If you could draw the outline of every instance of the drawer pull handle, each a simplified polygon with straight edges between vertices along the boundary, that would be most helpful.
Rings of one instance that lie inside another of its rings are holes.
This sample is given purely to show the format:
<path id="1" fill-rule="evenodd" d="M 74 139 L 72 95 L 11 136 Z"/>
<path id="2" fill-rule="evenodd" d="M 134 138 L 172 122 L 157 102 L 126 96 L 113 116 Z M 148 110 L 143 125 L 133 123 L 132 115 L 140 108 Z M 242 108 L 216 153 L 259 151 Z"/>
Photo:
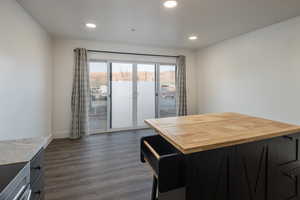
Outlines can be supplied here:
<path id="1" fill-rule="evenodd" d="M 41 190 L 39 190 L 34 193 L 40 195 L 41 194 Z"/>
<path id="2" fill-rule="evenodd" d="M 160 159 L 160 156 L 152 147 L 147 141 L 144 141 L 145 146 L 147 146 L 147 147 L 157 159 Z"/>
<path id="3" fill-rule="evenodd" d="M 37 170 L 41 170 L 41 166 L 36 166 L 38 167 L 34 167 L 31 169 Z"/>

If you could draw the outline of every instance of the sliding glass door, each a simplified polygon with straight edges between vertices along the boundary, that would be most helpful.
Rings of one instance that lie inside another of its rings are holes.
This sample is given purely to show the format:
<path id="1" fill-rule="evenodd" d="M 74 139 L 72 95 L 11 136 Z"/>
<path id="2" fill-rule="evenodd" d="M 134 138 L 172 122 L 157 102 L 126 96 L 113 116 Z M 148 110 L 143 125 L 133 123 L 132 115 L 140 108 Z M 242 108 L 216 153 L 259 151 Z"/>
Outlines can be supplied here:
<path id="1" fill-rule="evenodd" d="M 107 130 L 109 126 L 109 122 L 108 115 L 109 117 L 108 106 L 108 71 L 108 67 L 106 62 L 90 62 L 90 97 L 89 120 L 89 126 L 90 130 L 94 131 L 95 130 Z"/>
<path id="2" fill-rule="evenodd" d="M 175 78 L 176 72 L 176 65 L 160 65 L 159 70 L 159 117 L 163 118 L 164 117 L 171 117 L 176 115 L 176 87 L 175 83 L 176 77 Z"/>
<path id="3" fill-rule="evenodd" d="M 145 126 L 144 119 L 155 118 L 155 64 L 147 64 L 125 63 L 118 63 L 112 62 L 111 65 L 112 76 L 111 87 L 111 106 L 112 112 L 111 117 L 112 129 L 121 129 L 128 128 Z"/>
<path id="4" fill-rule="evenodd" d="M 111 109 L 111 128 L 114 129 L 128 128 L 133 127 L 133 64 L 129 63 L 116 63 L 112 62 L 111 65 Z"/>
<path id="5" fill-rule="evenodd" d="M 91 132 L 100 132 L 112 130 L 124 130 L 134 128 L 147 127 L 143 120 L 147 119 L 161 117 L 168 117 L 176 115 L 176 100 L 175 77 L 176 65 L 149 63 L 126 62 L 90 61 L 90 86 L 91 100 L 89 117 L 90 123 L 90 128 Z"/>
<path id="6" fill-rule="evenodd" d="M 156 114 L 155 107 L 156 109 L 155 100 L 155 93 L 156 95 L 155 88 L 155 64 L 137 64 L 137 126 L 145 126 L 144 120 L 146 119 L 155 118 Z"/>

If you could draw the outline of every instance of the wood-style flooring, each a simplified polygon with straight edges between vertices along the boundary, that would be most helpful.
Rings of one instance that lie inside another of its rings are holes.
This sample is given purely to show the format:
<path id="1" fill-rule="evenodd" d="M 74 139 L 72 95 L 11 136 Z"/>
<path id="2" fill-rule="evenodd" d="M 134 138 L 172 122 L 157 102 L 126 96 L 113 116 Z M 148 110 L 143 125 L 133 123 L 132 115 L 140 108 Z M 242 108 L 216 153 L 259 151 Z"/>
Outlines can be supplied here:
<path id="1" fill-rule="evenodd" d="M 79 140 L 59 139 L 52 142 L 46 150 L 45 161 L 45 175 L 46 181 L 45 186 L 46 196 L 46 200 L 146 200 L 150 199 L 152 184 L 152 177 L 150 169 L 140 162 L 140 138 L 147 135 L 154 135 L 153 131 L 149 130 L 136 131 L 101 134 L 95 135 Z"/>

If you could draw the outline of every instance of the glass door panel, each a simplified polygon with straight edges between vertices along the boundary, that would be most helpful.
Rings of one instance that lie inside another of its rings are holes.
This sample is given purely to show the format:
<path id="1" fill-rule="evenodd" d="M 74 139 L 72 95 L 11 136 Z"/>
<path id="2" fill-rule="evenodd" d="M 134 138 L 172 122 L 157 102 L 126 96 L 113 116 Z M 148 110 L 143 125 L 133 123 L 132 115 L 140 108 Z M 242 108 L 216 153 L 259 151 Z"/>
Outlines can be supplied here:
<path id="1" fill-rule="evenodd" d="M 156 109 L 155 102 L 155 64 L 137 64 L 137 126 L 145 126 L 144 120 L 146 119 L 155 118 L 155 107 Z"/>
<path id="2" fill-rule="evenodd" d="M 176 116 L 176 88 L 175 84 L 176 66 L 174 65 L 160 65 L 159 72 L 159 117 L 164 118 L 162 117 L 167 117 Z"/>
<path id="3" fill-rule="evenodd" d="M 108 111 L 107 107 L 108 103 L 107 97 L 108 99 L 108 70 L 107 63 L 105 62 L 90 62 L 89 66 L 90 76 L 90 97 L 89 120 L 89 127 L 91 131 L 102 130 L 107 130 L 108 126 Z"/>
<path id="4" fill-rule="evenodd" d="M 131 127 L 133 126 L 133 64 L 127 63 L 112 63 L 111 66 L 111 110 L 112 114 L 111 115 L 111 129 L 119 129 Z"/>

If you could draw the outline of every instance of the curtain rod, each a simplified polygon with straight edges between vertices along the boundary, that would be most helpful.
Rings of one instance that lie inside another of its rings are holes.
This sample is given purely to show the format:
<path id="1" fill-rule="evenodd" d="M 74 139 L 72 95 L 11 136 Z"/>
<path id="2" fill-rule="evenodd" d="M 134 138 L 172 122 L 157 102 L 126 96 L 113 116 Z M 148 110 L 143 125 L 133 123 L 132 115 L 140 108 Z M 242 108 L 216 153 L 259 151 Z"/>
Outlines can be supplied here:
<path id="1" fill-rule="evenodd" d="M 146 56 L 150 56 L 165 57 L 177 58 L 180 56 L 167 55 L 151 54 L 134 53 L 127 52 L 123 52 L 109 51 L 93 50 L 88 50 L 88 52 L 101 53 L 117 54 L 132 55 Z M 75 52 L 75 49 L 74 50 Z"/>

